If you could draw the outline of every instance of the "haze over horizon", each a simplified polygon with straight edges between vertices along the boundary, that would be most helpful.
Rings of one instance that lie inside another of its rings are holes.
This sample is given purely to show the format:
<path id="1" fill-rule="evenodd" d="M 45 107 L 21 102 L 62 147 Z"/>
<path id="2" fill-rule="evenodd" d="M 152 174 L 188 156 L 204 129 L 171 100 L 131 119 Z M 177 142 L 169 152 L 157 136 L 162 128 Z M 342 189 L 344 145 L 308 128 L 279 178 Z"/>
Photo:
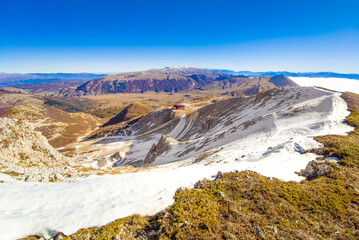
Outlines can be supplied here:
<path id="1" fill-rule="evenodd" d="M 185 65 L 203 68 L 228 69 L 238 71 L 273 71 L 318 72 L 327 71 L 345 73 L 359 73 L 359 17 L 357 13 L 359 2 L 354 0 L 334 1 L 255 1 L 191 1 L 187 0 L 161 1 L 146 1 L 142 0 L 128 1 L 76 1 L 62 0 L 45 2 L 38 0 L 0 0 L 1 13 L 0 18 L 0 72 L 28 73 L 33 72 L 118 72 L 137 71 L 168 66 Z"/>

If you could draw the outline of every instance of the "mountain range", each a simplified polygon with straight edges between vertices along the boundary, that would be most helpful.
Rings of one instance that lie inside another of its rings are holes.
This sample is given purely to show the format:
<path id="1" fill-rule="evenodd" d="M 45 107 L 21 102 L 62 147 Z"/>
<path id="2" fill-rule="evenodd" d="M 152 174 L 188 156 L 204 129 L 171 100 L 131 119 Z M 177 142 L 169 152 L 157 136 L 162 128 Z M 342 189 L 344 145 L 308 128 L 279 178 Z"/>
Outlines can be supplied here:
<path id="1" fill-rule="evenodd" d="M 58 84 L 64 88 L 69 87 L 80 86 L 84 81 L 88 81 L 106 76 L 109 74 L 81 73 L 28 73 L 24 74 L 16 73 L 0 73 L 0 87 L 13 86 L 24 89 L 25 87 L 27 91 L 34 93 L 35 89 L 42 88 L 41 84 L 48 82 L 55 82 L 51 84 L 51 88 L 56 87 L 57 82 L 62 82 Z M 217 75 L 222 74 L 228 74 L 237 76 L 248 77 L 274 76 L 279 75 L 284 75 L 288 77 L 307 77 L 338 78 L 359 79 L 359 74 L 352 73 L 348 74 L 344 73 L 328 72 L 300 72 L 278 71 L 255 72 L 249 71 L 235 71 L 227 69 L 203 69 L 184 66 L 180 66 L 178 67 L 169 67 L 163 68 L 168 70 L 183 69 L 189 70 L 198 69 L 201 73 L 208 71 L 217 72 Z M 116 76 L 120 78 L 130 73 L 123 73 L 119 74 L 111 75 L 112 76 Z M 73 81 L 78 81 L 75 83 L 68 83 Z M 35 86 L 31 86 L 34 84 L 39 84 Z"/>
<path id="2" fill-rule="evenodd" d="M 257 72 L 247 71 L 236 71 L 225 69 L 208 69 L 208 70 L 221 72 L 224 73 L 236 75 L 244 75 L 248 77 L 270 76 L 280 75 L 284 75 L 288 77 L 304 77 L 319 78 L 317 77 L 326 78 L 342 78 L 355 79 L 359 79 L 359 74 L 350 73 L 346 74 L 347 73 L 326 72 L 300 72 L 278 71 Z"/>
<path id="3" fill-rule="evenodd" d="M 243 92 L 246 95 L 256 94 L 261 90 L 268 90 L 277 86 L 295 85 L 295 83 L 283 76 L 274 78 L 268 77 L 261 77 L 249 78 L 243 75 L 235 75 L 197 68 L 187 67 L 168 67 L 161 69 L 153 69 L 145 71 L 122 73 L 114 75 L 110 75 L 89 81 L 75 88 L 73 87 L 65 88 L 60 91 L 60 96 L 71 96 L 98 95 L 116 93 L 133 93 L 156 92 L 181 92 L 195 90 L 227 89 L 227 90 Z"/>
<path id="4" fill-rule="evenodd" d="M 328 89 L 298 86 L 284 75 L 251 77 L 186 67 L 178 67 L 104 76 L 67 89 L 68 98 L 46 97 L 9 87 L 0 89 L 0 168 L 1 212 L 0 239 L 16 239 L 34 234 L 27 239 L 38 239 L 42 236 L 60 240 L 62 234 L 82 233 L 80 239 L 94 236 L 92 227 L 109 223 L 100 232 L 117 234 L 124 219 L 115 220 L 132 214 L 153 215 L 162 210 L 145 226 L 155 227 L 142 235 L 146 240 L 150 232 L 162 239 L 166 238 L 166 224 L 178 229 L 214 232 L 220 222 L 220 230 L 241 227 L 253 235 L 247 238 L 239 235 L 228 235 L 230 239 L 256 239 L 259 231 L 265 231 L 266 237 L 299 238 L 320 235 L 333 240 L 336 232 L 350 237 L 356 229 L 352 219 L 357 217 L 357 159 L 358 133 L 349 125 L 356 125 L 358 100 Z M 110 119 L 99 119 L 85 113 L 68 113 L 54 107 L 69 107 L 70 103 L 86 99 L 98 102 L 85 104 L 83 109 L 96 110 L 110 100 L 115 104 L 129 104 L 137 94 L 141 103 L 132 103 Z M 333 147 L 317 149 L 322 146 L 312 136 L 322 136 L 328 134 L 337 134 L 323 137 Z M 147 97 L 162 104 L 158 106 L 144 106 Z M 335 161 L 316 163 L 313 159 L 327 159 L 338 159 L 340 166 Z M 355 113 L 345 120 L 350 124 L 343 124 L 348 108 Z M 341 85 L 358 81 L 342 79 Z M 45 183 L 79 181 L 73 184 Z M 255 207 L 248 214 L 248 203 Z M 183 203 L 193 205 L 182 210 Z M 190 239 L 192 235 L 190 231 L 183 239 Z M 220 205 L 221 212 L 211 210 Z M 180 198 L 190 193 L 193 198 Z M 262 211 L 271 205 L 271 212 Z M 30 184 L 21 181 L 44 182 Z M 206 227 L 193 225 L 207 223 Z M 192 191 L 184 187 L 195 187 Z M 82 98 L 71 97 L 90 95 Z M 275 226 L 267 231 L 267 226 Z M 212 239 L 220 239 L 216 234 Z M 350 131 L 349 135 L 339 136 Z M 279 180 L 302 182 L 283 182 Z M 246 225 L 237 224 L 247 221 Z M 196 96 L 199 91 L 203 96 Z M 138 223 L 134 220 L 131 226 Z"/>

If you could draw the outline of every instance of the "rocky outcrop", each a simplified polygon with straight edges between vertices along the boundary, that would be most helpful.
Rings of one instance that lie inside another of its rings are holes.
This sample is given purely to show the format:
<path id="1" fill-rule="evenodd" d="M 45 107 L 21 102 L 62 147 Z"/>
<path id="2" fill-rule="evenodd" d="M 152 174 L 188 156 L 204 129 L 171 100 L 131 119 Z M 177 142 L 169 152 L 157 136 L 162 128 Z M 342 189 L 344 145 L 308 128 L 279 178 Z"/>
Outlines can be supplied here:
<path id="1" fill-rule="evenodd" d="M 208 131 L 216 125 L 218 121 L 218 117 L 214 117 L 208 116 L 207 117 L 202 123 L 201 130 L 200 128 L 200 133 L 204 133 Z"/>
<path id="2" fill-rule="evenodd" d="M 168 122 L 174 119 L 176 115 L 175 111 L 171 108 L 168 108 L 153 112 L 151 112 L 144 116 L 135 124 L 130 128 L 138 134 L 142 134 L 149 131 L 159 127 Z"/>
<path id="3" fill-rule="evenodd" d="M 156 157 L 170 150 L 172 144 L 176 144 L 179 142 L 174 138 L 170 137 L 166 135 L 162 135 L 162 136 L 158 142 L 153 144 L 144 161 L 144 166 L 148 166 L 152 164 L 156 159 Z"/>
<path id="4" fill-rule="evenodd" d="M 111 173 L 114 171 L 111 167 L 114 161 L 119 159 L 125 155 L 121 153 L 115 154 L 109 158 L 112 162 L 99 159 L 96 167 L 84 167 L 55 150 L 48 142 L 41 132 L 35 131 L 33 126 L 29 124 L 16 119 L 4 118 L 0 118 L 0 172 L 9 175 L 13 178 L 18 180 L 34 182 L 73 182 L 90 175 L 97 174 Z"/>
<path id="5" fill-rule="evenodd" d="M 203 178 L 205 179 L 201 179 L 197 181 L 194 185 L 194 188 L 197 189 L 204 185 L 205 185 L 211 182 L 211 180 L 207 179 Z"/>
<path id="6" fill-rule="evenodd" d="M 113 159 L 116 161 L 121 160 L 125 158 L 125 153 L 123 152 L 117 152 L 115 153 L 109 157 Z"/>
<path id="7" fill-rule="evenodd" d="M 67 178 L 76 178 L 77 172 L 72 166 L 71 160 L 58 152 L 49 144 L 47 140 L 40 132 L 36 132 L 32 126 L 15 119 L 4 118 L 0 118 L 0 144 L 1 148 L 0 155 L 0 170 L 2 173 L 6 173 L 19 180 L 32 181 L 42 181 L 46 182 L 51 181 L 63 181 Z"/>
<path id="8" fill-rule="evenodd" d="M 300 175 L 305 177 L 308 179 L 312 179 L 317 177 L 326 175 L 330 172 L 330 168 L 327 162 L 322 162 L 314 161 L 314 160 L 309 162 L 305 169 L 300 171 L 299 174 Z"/>

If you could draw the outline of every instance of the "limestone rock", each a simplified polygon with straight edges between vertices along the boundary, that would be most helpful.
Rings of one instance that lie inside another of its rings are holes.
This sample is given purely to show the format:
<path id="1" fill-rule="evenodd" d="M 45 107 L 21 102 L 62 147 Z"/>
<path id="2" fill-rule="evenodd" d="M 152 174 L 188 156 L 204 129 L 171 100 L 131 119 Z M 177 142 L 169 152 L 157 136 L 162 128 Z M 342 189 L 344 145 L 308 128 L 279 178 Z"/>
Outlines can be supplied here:
<path id="1" fill-rule="evenodd" d="M 218 179 L 223 177 L 223 173 L 220 171 L 218 171 L 215 177 L 215 179 Z"/>
<path id="2" fill-rule="evenodd" d="M 22 122 L 16 119 L 4 118 L 0 118 L 0 145 L 1 149 L 0 154 L 0 171 L 10 175 L 15 179 L 36 182 L 64 181 L 64 176 L 68 176 L 70 175 L 76 177 L 76 171 L 71 168 L 73 164 L 70 159 L 58 152 L 49 144 L 47 140 L 40 132 L 34 131 L 34 127 L 27 123 Z M 63 166 L 67 166 L 67 169 L 63 169 Z"/>
<path id="3" fill-rule="evenodd" d="M 172 144 L 175 144 L 179 142 L 174 138 L 170 137 L 167 135 L 162 135 L 162 136 L 158 142 L 153 144 L 144 161 L 144 165 L 147 166 L 151 165 L 156 159 L 156 157 L 170 150 Z"/>
<path id="4" fill-rule="evenodd" d="M 199 188 L 204 185 L 210 182 L 212 182 L 208 179 L 202 179 L 198 181 L 197 181 L 194 186 L 194 188 Z"/>
<path id="5" fill-rule="evenodd" d="M 214 117 L 208 116 L 207 117 L 202 123 L 202 125 L 200 131 L 202 133 L 204 133 L 208 131 L 216 125 L 218 121 L 218 117 Z"/>
<path id="6" fill-rule="evenodd" d="M 317 177 L 326 175 L 330 172 L 330 168 L 326 162 L 322 162 L 314 161 L 314 160 L 309 162 L 305 169 L 300 171 L 299 174 L 300 175 L 305 177 L 309 179 L 312 179 Z"/>
<path id="7" fill-rule="evenodd" d="M 121 160 L 125 158 L 125 153 L 123 152 L 117 152 L 115 153 L 109 157 L 113 159 L 116 161 Z"/>

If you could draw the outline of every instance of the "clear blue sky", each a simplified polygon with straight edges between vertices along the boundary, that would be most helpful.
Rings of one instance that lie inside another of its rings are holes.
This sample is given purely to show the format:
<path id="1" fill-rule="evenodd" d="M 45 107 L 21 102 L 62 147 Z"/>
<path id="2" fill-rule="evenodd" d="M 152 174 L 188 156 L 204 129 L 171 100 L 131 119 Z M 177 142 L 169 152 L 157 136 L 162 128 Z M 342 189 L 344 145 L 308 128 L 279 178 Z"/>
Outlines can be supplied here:
<path id="1" fill-rule="evenodd" d="M 353 0 L 239 0 L 235 1 L 223 0 L 169 0 L 165 1 L 151 0 L 0 0 L 0 72 L 118 72 L 156 68 L 175 65 L 188 65 L 198 67 L 259 71 L 276 70 L 301 71 L 314 71 L 359 72 L 359 0 Z"/>

